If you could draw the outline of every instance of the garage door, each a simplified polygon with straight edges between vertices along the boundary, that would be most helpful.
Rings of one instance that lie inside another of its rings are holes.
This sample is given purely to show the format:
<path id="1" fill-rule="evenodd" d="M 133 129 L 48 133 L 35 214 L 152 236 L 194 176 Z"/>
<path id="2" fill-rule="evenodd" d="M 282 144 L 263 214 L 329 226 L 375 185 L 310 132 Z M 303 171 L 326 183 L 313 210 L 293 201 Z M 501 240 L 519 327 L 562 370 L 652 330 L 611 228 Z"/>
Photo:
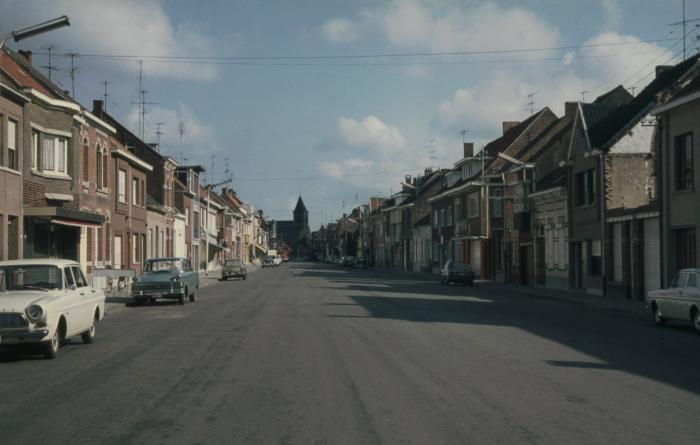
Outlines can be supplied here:
<path id="1" fill-rule="evenodd" d="M 650 218 L 644 220 L 644 260 L 645 282 L 645 293 L 654 290 L 659 289 L 661 285 L 660 280 L 660 260 L 659 231 L 659 218 Z"/>

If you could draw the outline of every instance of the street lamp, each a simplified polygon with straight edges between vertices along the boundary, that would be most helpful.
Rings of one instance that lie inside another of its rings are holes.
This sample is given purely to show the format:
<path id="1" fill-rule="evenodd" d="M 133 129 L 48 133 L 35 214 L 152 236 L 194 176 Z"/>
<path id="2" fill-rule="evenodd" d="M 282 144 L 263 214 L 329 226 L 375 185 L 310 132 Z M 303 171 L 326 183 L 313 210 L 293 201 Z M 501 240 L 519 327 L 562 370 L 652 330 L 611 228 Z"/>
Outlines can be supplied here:
<path id="1" fill-rule="evenodd" d="M 0 49 L 3 49 L 5 41 L 9 38 L 13 38 L 15 42 L 44 33 L 66 26 L 70 26 L 70 18 L 66 15 L 62 15 L 62 16 L 31 26 L 17 30 L 14 30 L 3 37 L 0 41 Z"/>

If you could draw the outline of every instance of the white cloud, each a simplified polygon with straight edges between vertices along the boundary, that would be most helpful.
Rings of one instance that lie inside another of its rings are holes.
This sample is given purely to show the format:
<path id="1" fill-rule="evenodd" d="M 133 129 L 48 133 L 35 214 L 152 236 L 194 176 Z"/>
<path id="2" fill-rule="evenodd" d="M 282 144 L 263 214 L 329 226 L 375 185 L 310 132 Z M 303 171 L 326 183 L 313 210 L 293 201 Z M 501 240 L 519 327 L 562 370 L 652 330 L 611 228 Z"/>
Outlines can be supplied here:
<path id="1" fill-rule="evenodd" d="M 359 37 L 358 32 L 358 26 L 356 23 L 346 19 L 331 19 L 322 25 L 321 30 L 323 35 L 328 41 L 336 43 L 345 43 L 355 41 Z"/>
<path id="2" fill-rule="evenodd" d="M 343 116 L 338 119 L 339 133 L 346 143 L 354 147 L 368 148 L 378 153 L 386 155 L 399 151 L 405 144 L 404 138 L 399 129 L 395 127 L 386 124 L 374 116 L 369 115 L 360 121 Z"/>
<path id="3" fill-rule="evenodd" d="M 71 26 L 33 39 L 31 44 L 55 44 L 63 51 L 70 49 L 85 54 L 137 55 L 169 56 L 186 54 L 213 55 L 215 51 L 215 43 L 212 37 L 194 23 L 173 23 L 164 8 L 163 2 L 156 0 L 127 0 L 121 1 L 97 0 L 86 2 L 78 2 L 67 0 L 58 0 L 49 2 L 42 2 L 40 8 L 33 2 L 4 2 L 0 4 L 0 14 L 5 24 L 12 24 L 21 27 L 42 21 L 66 13 L 71 19 Z M 209 65 L 175 64 L 144 61 L 144 71 L 147 76 L 156 77 L 207 81 L 217 78 L 216 67 Z M 112 63 L 118 69 L 125 69 L 133 73 L 134 63 L 122 61 Z"/>

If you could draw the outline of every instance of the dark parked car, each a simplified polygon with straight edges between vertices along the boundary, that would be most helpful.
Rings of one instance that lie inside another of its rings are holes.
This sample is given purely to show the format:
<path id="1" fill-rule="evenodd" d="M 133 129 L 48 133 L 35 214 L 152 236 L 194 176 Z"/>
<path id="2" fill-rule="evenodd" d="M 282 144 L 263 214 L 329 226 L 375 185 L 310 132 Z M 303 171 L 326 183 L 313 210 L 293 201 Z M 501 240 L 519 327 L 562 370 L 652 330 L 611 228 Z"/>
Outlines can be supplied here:
<path id="1" fill-rule="evenodd" d="M 247 271 L 246 266 L 241 260 L 235 259 L 231 259 L 225 261 L 222 267 L 221 272 L 221 279 L 226 280 L 229 278 L 235 277 L 242 278 L 244 281 L 247 277 Z"/>
<path id="2" fill-rule="evenodd" d="M 137 304 L 154 301 L 161 298 L 176 299 L 181 306 L 188 297 L 191 302 L 196 301 L 199 283 L 199 274 L 193 270 L 188 260 L 183 258 L 157 258 L 146 260 L 141 277 L 135 277 L 132 286 L 132 296 Z"/>
<path id="3" fill-rule="evenodd" d="M 461 283 L 465 285 L 473 286 L 475 274 L 470 265 L 458 263 L 449 260 L 441 270 L 441 284 L 448 285 L 451 283 Z"/>
<path id="4" fill-rule="evenodd" d="M 341 264 L 344 267 L 354 267 L 355 263 L 355 257 L 349 256 L 344 256 L 346 257 L 342 257 Z"/>
<path id="5" fill-rule="evenodd" d="M 264 268 L 269 267 L 277 267 L 278 265 L 276 261 L 274 256 L 265 256 L 263 259 L 262 263 L 262 267 Z"/>

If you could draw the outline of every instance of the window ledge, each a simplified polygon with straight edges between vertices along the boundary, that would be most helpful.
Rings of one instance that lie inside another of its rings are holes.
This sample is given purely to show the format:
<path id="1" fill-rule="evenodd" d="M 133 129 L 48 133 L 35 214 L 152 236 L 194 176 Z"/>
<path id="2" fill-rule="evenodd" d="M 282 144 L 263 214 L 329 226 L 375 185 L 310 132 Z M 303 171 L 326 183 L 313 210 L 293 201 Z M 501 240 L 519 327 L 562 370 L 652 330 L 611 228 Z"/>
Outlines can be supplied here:
<path id="1" fill-rule="evenodd" d="M 18 176 L 22 176 L 22 173 L 19 171 L 8 167 L 0 166 L 0 171 L 2 171 L 17 175 Z"/>
<path id="2" fill-rule="evenodd" d="M 37 170 L 31 170 L 34 175 L 50 179 L 71 180 L 72 180 L 71 176 L 61 173 L 53 173 L 41 172 Z"/>

